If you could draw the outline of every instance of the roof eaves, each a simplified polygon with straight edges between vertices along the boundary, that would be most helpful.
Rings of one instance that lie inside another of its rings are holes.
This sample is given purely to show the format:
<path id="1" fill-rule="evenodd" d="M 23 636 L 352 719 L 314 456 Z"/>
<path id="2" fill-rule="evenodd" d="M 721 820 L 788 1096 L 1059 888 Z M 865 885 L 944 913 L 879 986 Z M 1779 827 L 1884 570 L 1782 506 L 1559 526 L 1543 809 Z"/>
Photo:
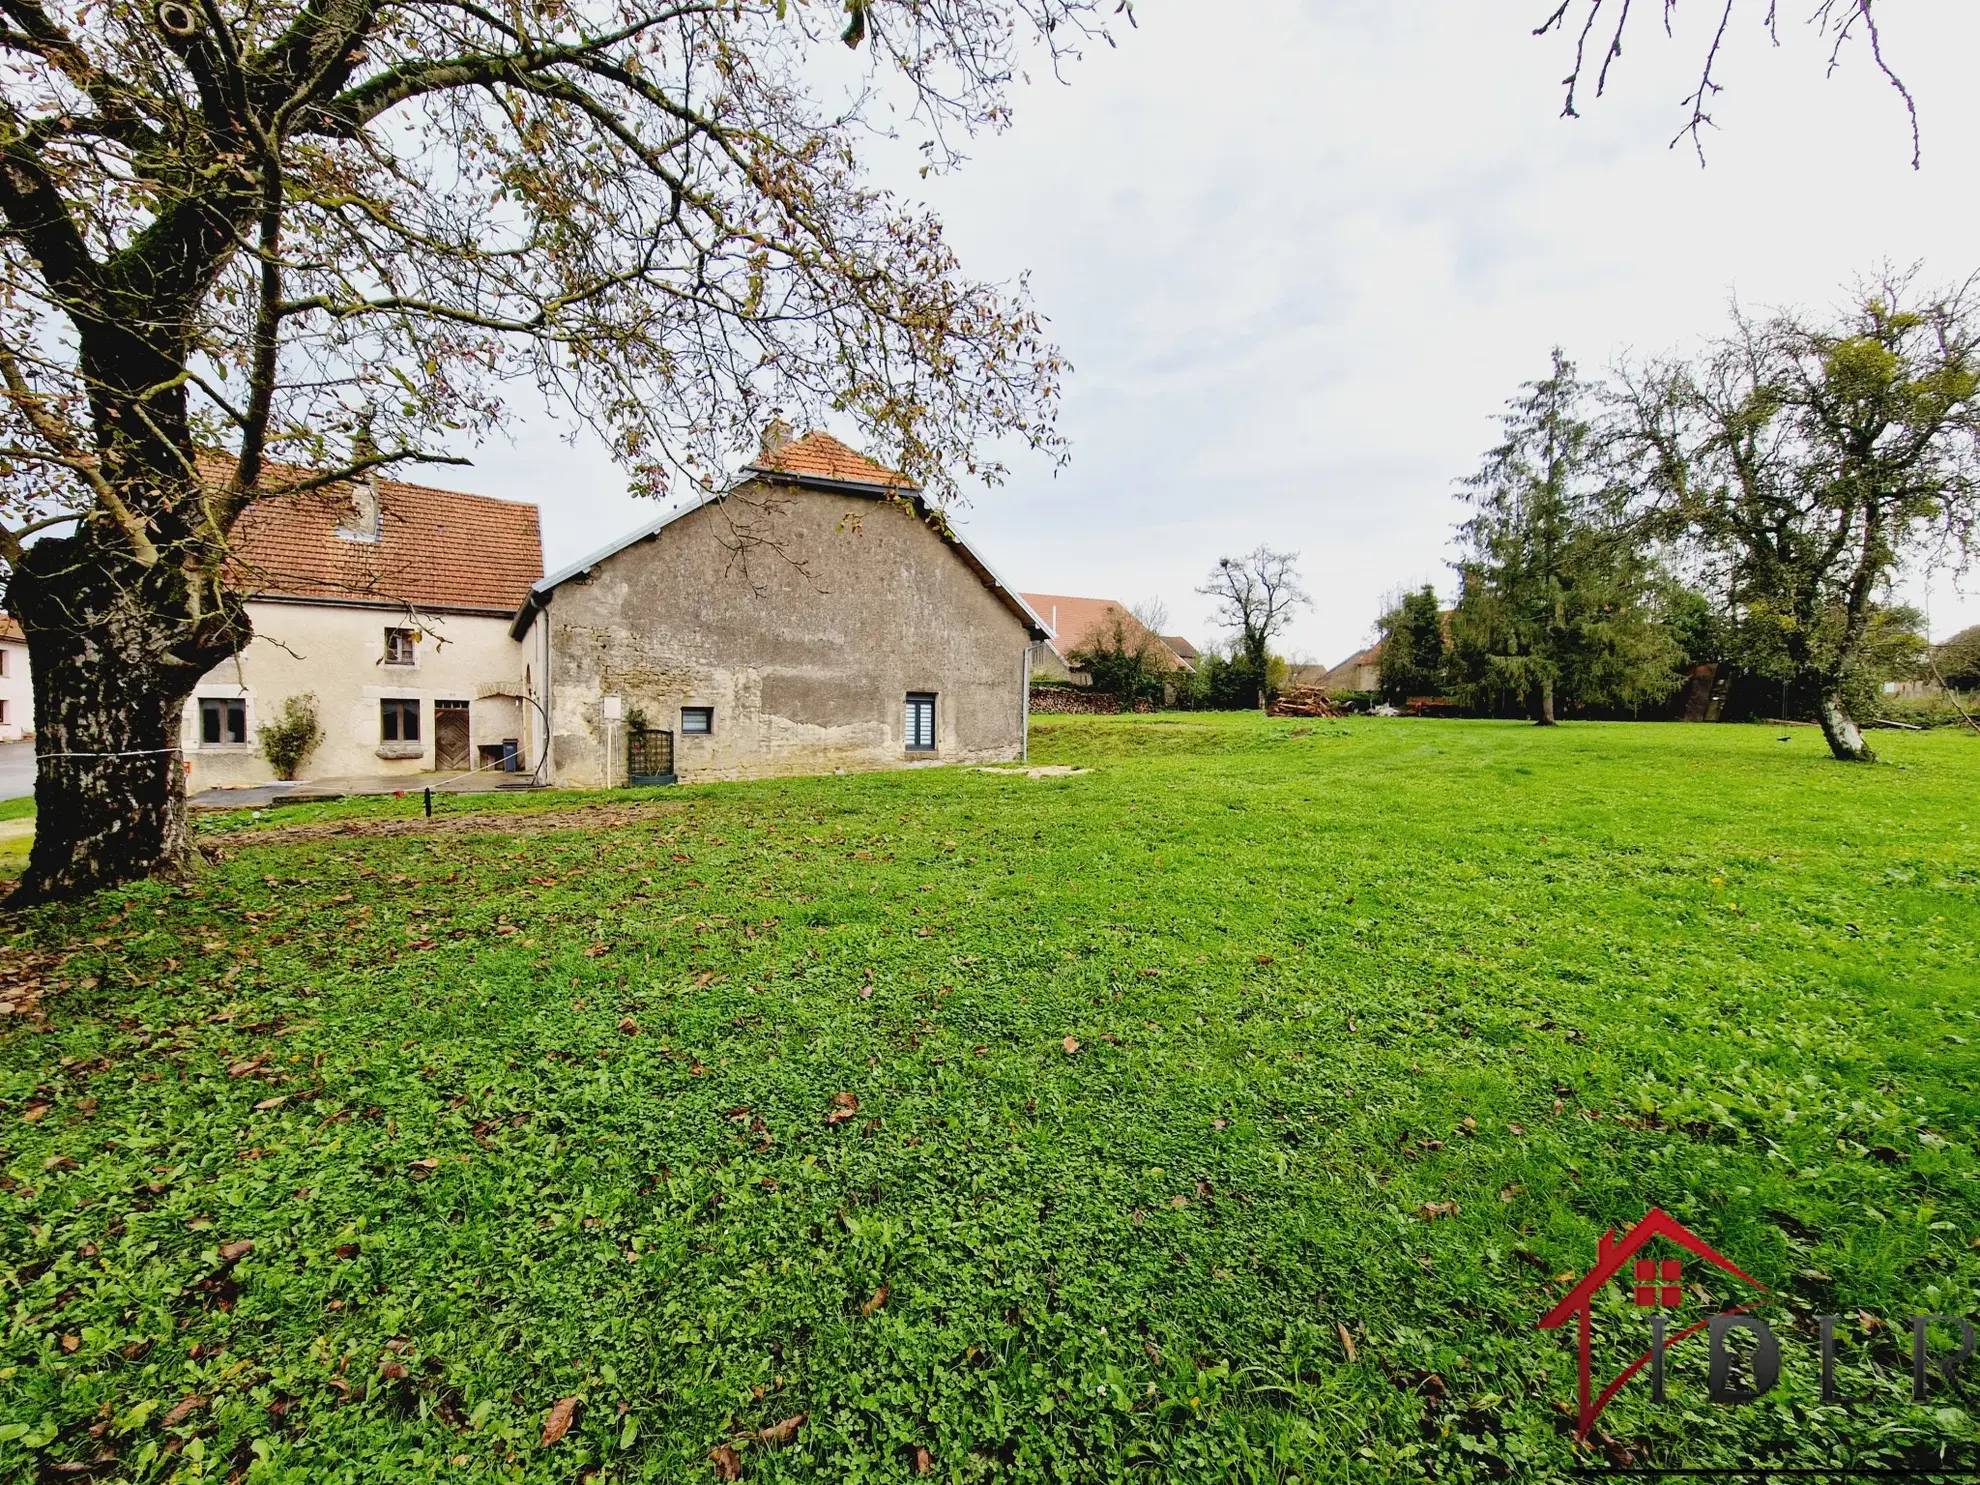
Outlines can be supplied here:
<path id="1" fill-rule="evenodd" d="M 532 584 L 530 592 L 517 612 L 510 631 L 513 639 L 521 640 L 531 627 L 535 614 L 547 606 L 555 589 L 630 547 L 653 537 L 673 523 L 698 509 L 721 500 L 724 496 L 718 494 L 709 496 L 671 511 L 578 560 L 561 568 Z"/>

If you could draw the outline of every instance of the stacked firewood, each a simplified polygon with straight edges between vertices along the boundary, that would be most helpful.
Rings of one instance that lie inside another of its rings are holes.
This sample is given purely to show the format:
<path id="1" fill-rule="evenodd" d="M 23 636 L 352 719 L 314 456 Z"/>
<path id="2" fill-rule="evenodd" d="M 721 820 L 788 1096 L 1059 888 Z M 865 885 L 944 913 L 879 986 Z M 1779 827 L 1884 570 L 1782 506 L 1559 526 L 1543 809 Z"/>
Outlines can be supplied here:
<path id="1" fill-rule="evenodd" d="M 1333 704 L 1325 690 L 1314 686 L 1294 686 L 1283 690 L 1271 703 L 1268 710 L 1272 717 L 1330 718 L 1342 715 L 1340 709 Z"/>

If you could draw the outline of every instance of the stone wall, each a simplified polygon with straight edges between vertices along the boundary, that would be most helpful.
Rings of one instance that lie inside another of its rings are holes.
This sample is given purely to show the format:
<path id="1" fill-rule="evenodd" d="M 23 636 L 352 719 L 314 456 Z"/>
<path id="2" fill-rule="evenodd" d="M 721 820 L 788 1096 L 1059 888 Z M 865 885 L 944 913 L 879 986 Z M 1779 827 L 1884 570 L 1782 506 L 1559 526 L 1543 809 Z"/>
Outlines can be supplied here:
<path id="1" fill-rule="evenodd" d="M 1010 609 L 914 511 L 900 504 L 814 490 L 745 486 L 741 496 L 704 505 L 557 588 L 524 647 L 547 660 L 553 782 L 596 787 L 625 778 L 625 717 L 637 711 L 650 726 L 674 731 L 676 773 L 685 781 L 1013 759 L 1021 752 L 1026 629 Z M 906 750 L 904 711 L 907 694 L 936 695 L 936 747 L 931 754 Z M 713 732 L 699 736 L 683 730 L 683 708 L 713 708 Z M 608 697 L 620 698 L 622 718 L 606 717 Z"/>

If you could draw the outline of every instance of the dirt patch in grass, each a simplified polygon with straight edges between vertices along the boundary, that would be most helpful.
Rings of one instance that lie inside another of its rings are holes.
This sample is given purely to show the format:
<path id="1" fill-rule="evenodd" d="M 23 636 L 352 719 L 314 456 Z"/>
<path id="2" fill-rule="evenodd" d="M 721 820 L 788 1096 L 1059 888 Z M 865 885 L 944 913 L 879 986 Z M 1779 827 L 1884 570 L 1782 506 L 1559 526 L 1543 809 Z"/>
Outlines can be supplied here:
<path id="1" fill-rule="evenodd" d="M 631 805 L 593 806 L 527 811 L 478 811 L 411 818 L 350 818 L 332 822 L 269 826 L 241 826 L 214 832 L 201 846 L 211 859 L 226 859 L 234 848 L 356 838 L 413 838 L 435 835 L 507 835 L 606 830 L 656 820 L 680 813 L 686 806 L 672 801 Z"/>

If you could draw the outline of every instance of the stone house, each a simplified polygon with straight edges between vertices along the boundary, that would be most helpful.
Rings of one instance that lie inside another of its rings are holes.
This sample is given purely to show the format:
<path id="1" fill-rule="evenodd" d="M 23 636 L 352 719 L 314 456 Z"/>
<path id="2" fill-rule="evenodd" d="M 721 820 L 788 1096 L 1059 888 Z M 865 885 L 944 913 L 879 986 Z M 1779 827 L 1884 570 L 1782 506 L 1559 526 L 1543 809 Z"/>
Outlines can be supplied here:
<path id="1" fill-rule="evenodd" d="M 315 779 L 464 771 L 514 757 L 529 768 L 529 677 L 508 627 L 543 569 L 538 510 L 529 505 L 379 478 L 365 478 L 256 503 L 234 532 L 237 587 L 245 592 L 256 637 L 242 652 L 205 675 L 185 708 L 182 741 L 191 790 L 266 782 L 275 776 L 260 750 L 261 732 L 291 696 L 312 695 L 324 736 L 302 771 Z"/>
<path id="2" fill-rule="evenodd" d="M 771 424 L 760 455 L 731 490 L 662 516 L 622 540 L 534 584 L 508 632 L 522 648 L 524 670 L 540 682 L 549 730 L 545 777 L 554 784 L 592 787 L 625 782 L 636 733 L 673 733 L 672 773 L 684 779 L 721 779 L 910 766 L 923 762 L 996 762 L 1023 757 L 1028 713 L 1029 647 L 1048 633 L 1036 613 L 977 556 L 912 484 L 820 431 L 792 440 L 782 423 Z"/>
<path id="3" fill-rule="evenodd" d="M 0 742 L 17 742 L 33 735 L 35 722 L 34 705 L 28 648 L 19 622 L 10 615 L 0 613 Z"/>

